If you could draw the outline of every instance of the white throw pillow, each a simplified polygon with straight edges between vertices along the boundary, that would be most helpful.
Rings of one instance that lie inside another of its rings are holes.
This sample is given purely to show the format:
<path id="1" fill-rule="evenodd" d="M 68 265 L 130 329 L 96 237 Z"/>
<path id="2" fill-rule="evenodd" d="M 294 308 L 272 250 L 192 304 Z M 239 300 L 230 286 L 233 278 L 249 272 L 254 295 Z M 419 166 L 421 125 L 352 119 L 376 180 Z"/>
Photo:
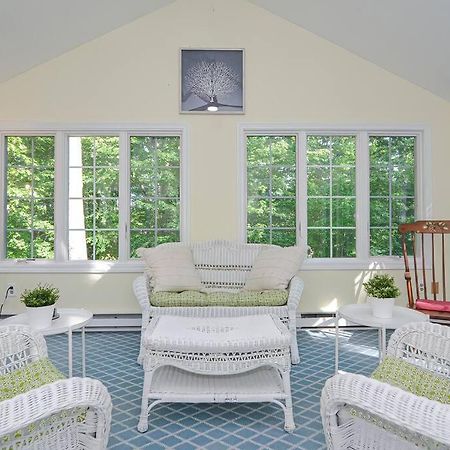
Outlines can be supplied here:
<path id="1" fill-rule="evenodd" d="M 251 271 L 249 274 L 243 290 L 259 291 L 277 289 L 286 289 L 291 279 L 299 270 L 306 256 L 306 249 L 303 245 L 299 246 L 282 248 L 271 248 L 262 250 L 257 256 Z"/>
<path id="2" fill-rule="evenodd" d="M 165 246 L 160 246 L 153 248 L 140 248 L 137 252 L 144 260 L 146 264 L 146 271 L 150 278 L 150 284 L 155 292 L 162 291 L 180 292 L 188 290 L 195 290 L 202 291 L 203 289 L 199 273 L 195 268 L 190 247 L 180 246 L 173 247 Z"/>

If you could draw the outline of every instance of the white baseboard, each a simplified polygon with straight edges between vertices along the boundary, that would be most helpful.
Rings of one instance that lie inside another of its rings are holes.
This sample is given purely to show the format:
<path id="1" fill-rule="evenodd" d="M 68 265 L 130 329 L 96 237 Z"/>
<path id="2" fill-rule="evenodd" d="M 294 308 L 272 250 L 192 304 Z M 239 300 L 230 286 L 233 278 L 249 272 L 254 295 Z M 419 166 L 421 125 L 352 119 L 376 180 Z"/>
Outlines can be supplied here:
<path id="1" fill-rule="evenodd" d="M 90 331 L 111 329 L 130 330 L 140 328 L 141 324 L 141 316 L 138 314 L 120 314 L 116 315 L 101 314 L 95 315 L 86 328 Z M 314 315 L 305 314 L 305 315 L 297 317 L 297 328 L 316 328 L 335 327 L 335 317 L 329 316 L 314 317 Z M 344 319 L 340 319 L 340 326 L 346 326 L 347 324 Z"/>

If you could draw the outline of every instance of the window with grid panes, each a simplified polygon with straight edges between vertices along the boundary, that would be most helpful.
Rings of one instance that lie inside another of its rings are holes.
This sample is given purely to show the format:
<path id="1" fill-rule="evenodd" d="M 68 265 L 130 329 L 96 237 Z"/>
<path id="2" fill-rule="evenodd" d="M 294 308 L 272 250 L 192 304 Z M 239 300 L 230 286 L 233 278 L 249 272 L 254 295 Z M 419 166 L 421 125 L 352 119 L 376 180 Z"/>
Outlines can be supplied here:
<path id="1" fill-rule="evenodd" d="M 274 244 L 284 246 L 296 245 L 296 237 L 296 136 L 247 136 L 247 242 Z"/>
<path id="2" fill-rule="evenodd" d="M 356 140 L 356 136 L 336 136 L 308 135 L 306 144 L 307 152 L 307 190 L 308 244 L 311 249 L 313 257 L 327 258 L 332 257 L 356 257 L 356 251 Z"/>
<path id="3" fill-rule="evenodd" d="M 6 209 L 6 259 L 18 259 L 35 258 L 50 259 L 54 258 L 54 140 L 54 136 L 7 136 L 5 140 L 6 154 L 6 181 L 5 185 Z"/>
<path id="4" fill-rule="evenodd" d="M 119 138 L 115 136 L 69 136 L 69 195 L 68 218 L 68 252 L 70 260 L 117 260 L 119 251 L 119 228 Z"/>
<path id="5" fill-rule="evenodd" d="M 398 225 L 402 223 L 413 222 L 415 218 L 415 160 L 416 136 L 369 136 L 370 177 L 370 252 L 371 256 L 382 255 L 389 255 L 402 256 L 401 243 L 398 231 Z"/>
<path id="6" fill-rule="evenodd" d="M 152 247 L 165 242 L 180 241 L 180 136 L 131 136 L 130 141 L 130 256 L 135 258 L 138 247 Z"/>
<path id="7" fill-rule="evenodd" d="M 307 133 L 300 130 L 293 130 L 292 135 L 246 134 L 247 216 L 247 242 L 293 245 L 296 241 L 295 224 L 300 222 L 301 216 L 307 220 L 306 237 L 314 258 L 366 258 L 380 256 L 401 256 L 401 245 L 397 230 L 399 224 L 416 220 L 416 198 L 417 194 L 416 165 L 417 141 L 420 133 L 404 134 L 378 134 L 362 131 L 351 133 Z M 305 150 L 295 156 L 296 136 L 304 136 L 305 141 L 298 145 Z M 305 176 L 305 180 L 300 179 L 300 185 L 305 187 L 296 194 L 296 169 L 300 171 L 300 177 Z M 358 171 L 368 174 L 369 180 L 356 177 Z M 357 223 L 357 203 L 360 216 Z M 358 244 L 357 237 L 364 240 Z M 282 201 L 282 209 L 277 201 Z"/>

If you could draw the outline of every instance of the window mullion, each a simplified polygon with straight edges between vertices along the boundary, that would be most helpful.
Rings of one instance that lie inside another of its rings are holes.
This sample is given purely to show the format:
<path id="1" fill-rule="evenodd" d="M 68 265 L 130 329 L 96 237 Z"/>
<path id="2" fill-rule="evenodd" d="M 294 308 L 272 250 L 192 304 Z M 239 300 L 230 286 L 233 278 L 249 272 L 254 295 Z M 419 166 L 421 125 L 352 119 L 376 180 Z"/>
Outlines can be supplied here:
<path id="1" fill-rule="evenodd" d="M 119 137 L 119 198 L 118 202 L 119 206 L 119 261 L 127 261 L 129 258 L 129 238 L 130 234 L 129 227 L 130 201 L 130 185 L 129 178 L 130 174 L 129 165 L 129 134 L 126 132 L 120 132 Z"/>
<path id="2" fill-rule="evenodd" d="M 68 235 L 67 228 L 68 222 L 67 218 L 68 210 L 68 147 L 68 140 L 63 131 L 58 131 L 55 135 L 55 145 L 54 149 L 55 155 L 54 197 L 54 211 L 55 233 L 55 261 L 60 262 L 68 261 Z"/>
<path id="3" fill-rule="evenodd" d="M 360 259 L 366 259 L 369 257 L 370 239 L 370 232 L 369 228 L 370 218 L 370 170 L 369 147 L 368 132 L 360 132 L 357 134 L 356 165 L 356 256 Z"/>
<path id="4" fill-rule="evenodd" d="M 297 134 L 297 162 L 296 166 L 297 172 L 297 228 L 297 243 L 301 238 L 306 244 L 307 240 L 307 232 L 308 228 L 307 217 L 307 149 L 306 151 L 307 143 L 307 133 L 303 131 Z"/>

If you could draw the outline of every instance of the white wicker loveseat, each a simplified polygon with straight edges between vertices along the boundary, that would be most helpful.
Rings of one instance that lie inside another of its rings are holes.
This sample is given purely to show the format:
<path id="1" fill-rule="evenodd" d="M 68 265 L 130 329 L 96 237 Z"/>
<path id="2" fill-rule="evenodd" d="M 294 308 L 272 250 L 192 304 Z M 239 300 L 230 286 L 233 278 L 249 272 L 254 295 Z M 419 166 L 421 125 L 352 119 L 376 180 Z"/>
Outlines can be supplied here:
<path id="1" fill-rule="evenodd" d="M 111 399 L 104 385 L 97 380 L 86 378 L 71 378 L 58 380 L 24 392 L 6 399 L 0 402 L 0 449 L 14 449 L 18 448 L 55 450 L 68 449 L 105 449 L 108 441 L 111 418 Z M 31 371 L 37 364 L 47 359 L 47 350 L 44 338 L 38 333 L 25 326 L 16 325 L 12 326 L 0 326 L 0 393 L 4 399 L 5 392 L 13 392 L 19 387 L 27 387 L 26 379 L 30 380 L 29 386 L 36 381 L 36 372 Z"/>
<path id="2" fill-rule="evenodd" d="M 329 449 L 365 449 L 378 450 L 390 449 L 401 450 L 423 448 L 450 449 L 450 405 L 426 398 L 372 378 L 354 374 L 338 374 L 328 380 L 322 392 L 321 405 L 322 420 Z M 396 330 L 389 341 L 387 356 L 400 358 L 415 366 L 425 369 L 445 379 L 450 379 L 450 328 L 426 322 L 409 324 Z M 441 393 L 445 398 L 449 399 L 450 391 L 447 386 Z M 424 379 L 421 387 L 433 386 L 428 379 Z M 358 408 L 359 414 L 349 414 L 348 410 Z"/>
<path id="3" fill-rule="evenodd" d="M 141 350 L 137 361 L 142 364 L 143 351 L 142 338 L 151 318 L 161 314 L 203 317 L 228 317 L 257 314 L 274 314 L 287 324 L 291 334 L 291 358 L 293 364 L 297 364 L 299 360 L 299 353 L 297 344 L 296 325 L 297 311 L 304 285 L 303 280 L 296 275 L 291 279 L 288 288 L 287 300 L 285 304 L 280 306 L 227 306 L 226 304 L 214 306 L 177 306 L 165 307 L 152 305 L 152 289 L 149 282 L 148 276 L 144 274 L 136 278 L 133 284 L 134 293 L 142 309 Z M 190 245 L 195 268 L 199 272 L 202 285 L 206 291 L 239 292 L 244 286 L 248 275 L 258 254 L 264 249 L 278 248 L 277 246 L 257 244 L 242 244 L 230 241 L 223 241 L 219 240 L 194 243 Z M 178 246 L 187 244 L 175 243 L 163 244 L 163 246 Z"/>

